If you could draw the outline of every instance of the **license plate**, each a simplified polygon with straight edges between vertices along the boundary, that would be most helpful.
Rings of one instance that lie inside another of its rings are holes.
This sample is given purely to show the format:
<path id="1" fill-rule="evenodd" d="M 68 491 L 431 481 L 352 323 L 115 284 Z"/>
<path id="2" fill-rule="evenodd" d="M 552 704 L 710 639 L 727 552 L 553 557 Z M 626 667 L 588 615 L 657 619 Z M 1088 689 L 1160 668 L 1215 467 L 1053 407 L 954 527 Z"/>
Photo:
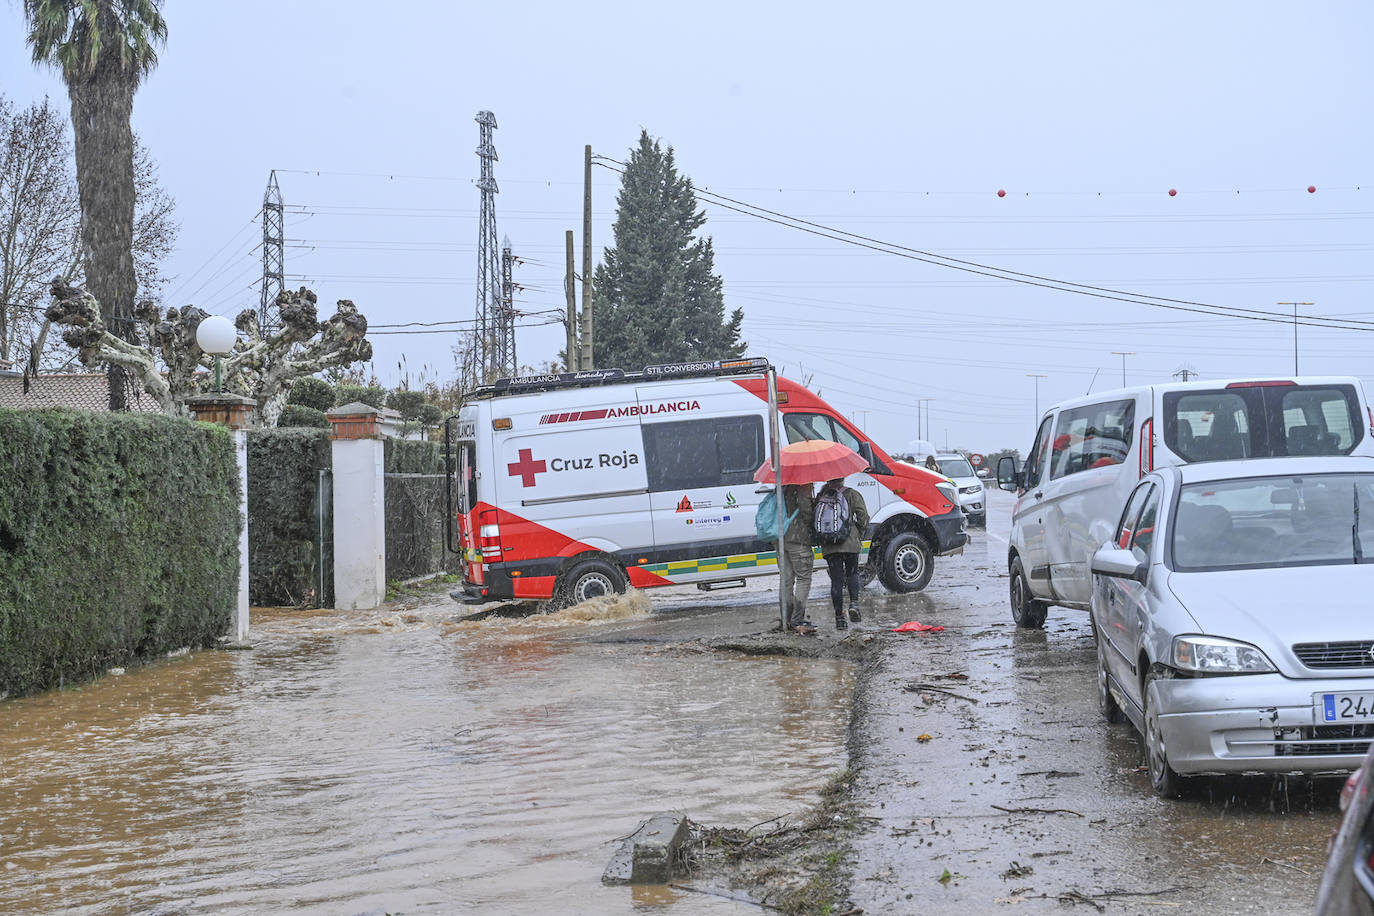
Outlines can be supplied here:
<path id="1" fill-rule="evenodd" d="M 1319 722 L 1367 722 L 1374 721 L 1374 693 L 1327 693 L 1315 695 L 1314 700 L 1316 717 Z"/>

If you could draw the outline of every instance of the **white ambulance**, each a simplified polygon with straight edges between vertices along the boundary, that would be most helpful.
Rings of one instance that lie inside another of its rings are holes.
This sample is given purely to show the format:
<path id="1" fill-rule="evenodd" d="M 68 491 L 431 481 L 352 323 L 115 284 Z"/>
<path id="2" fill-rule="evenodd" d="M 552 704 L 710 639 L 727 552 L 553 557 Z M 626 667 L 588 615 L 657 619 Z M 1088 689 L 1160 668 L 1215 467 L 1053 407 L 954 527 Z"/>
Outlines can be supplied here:
<path id="1" fill-rule="evenodd" d="M 631 372 L 615 369 L 504 379 L 475 392 L 446 426 L 450 473 L 450 549 L 463 554 L 463 585 L 453 596 L 471 604 L 518 597 L 575 602 L 625 589 L 691 583 L 707 588 L 777 571 L 773 544 L 757 539 L 754 515 L 770 485 L 757 485 L 752 476 L 769 454 L 768 362 L 761 358 L 654 366 Z M 799 384 L 777 378 L 778 404 L 785 441 L 825 439 L 844 443 L 867 458 L 871 467 L 846 481 L 864 496 L 871 520 L 860 562 L 891 591 L 916 591 L 930 582 L 934 556 L 960 552 L 968 538 L 953 486 L 941 476 L 894 461 L 826 403 Z"/>

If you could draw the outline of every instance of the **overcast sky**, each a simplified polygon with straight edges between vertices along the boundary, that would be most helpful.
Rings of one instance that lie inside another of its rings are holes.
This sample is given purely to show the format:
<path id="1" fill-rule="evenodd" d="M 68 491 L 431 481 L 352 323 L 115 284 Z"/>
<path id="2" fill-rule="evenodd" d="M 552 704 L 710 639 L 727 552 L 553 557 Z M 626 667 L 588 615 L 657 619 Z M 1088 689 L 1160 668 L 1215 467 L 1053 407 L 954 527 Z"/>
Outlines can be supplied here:
<path id="1" fill-rule="evenodd" d="M 1189 302 L 1290 314 L 1286 301 L 1310 301 L 1303 314 L 1372 320 L 1370 124 L 1374 3 L 1282 2 L 757 4 L 489 3 L 241 0 L 235 3 L 166 3 L 169 38 L 159 66 L 135 97 L 133 124 L 158 161 L 182 227 L 166 301 L 230 315 L 258 303 L 262 191 L 275 168 L 287 206 L 287 285 L 312 287 L 325 307 L 349 297 L 375 325 L 472 319 L 475 309 L 478 110 L 496 113 L 497 228 L 524 261 L 516 270 L 522 325 L 536 325 L 562 306 L 564 230 L 577 230 L 580 262 L 583 146 L 623 159 L 643 128 L 675 149 L 680 170 L 702 188 L 871 239 L 1041 277 Z M 845 244 L 703 204 L 729 308 L 743 308 L 749 349 L 805 379 L 891 451 L 916 437 L 917 399 L 928 398 L 930 439 L 981 451 L 1029 445 L 1038 405 L 1121 385 L 1123 361 L 1128 384 L 1164 380 L 1184 366 L 1210 377 L 1292 375 L 1292 324 L 1214 317 L 1009 282 Z M 56 74 L 30 65 L 18 0 L 0 6 L 0 90 L 15 104 L 67 96 Z M 372 336 L 377 377 L 394 386 L 403 358 L 411 376 L 452 377 L 453 332 Z M 1373 376 L 1371 331 L 1299 328 L 1301 372 Z M 563 347 L 561 324 L 518 330 L 519 361 L 538 367 Z M 610 245 L 618 176 L 594 169 L 595 247 Z"/>

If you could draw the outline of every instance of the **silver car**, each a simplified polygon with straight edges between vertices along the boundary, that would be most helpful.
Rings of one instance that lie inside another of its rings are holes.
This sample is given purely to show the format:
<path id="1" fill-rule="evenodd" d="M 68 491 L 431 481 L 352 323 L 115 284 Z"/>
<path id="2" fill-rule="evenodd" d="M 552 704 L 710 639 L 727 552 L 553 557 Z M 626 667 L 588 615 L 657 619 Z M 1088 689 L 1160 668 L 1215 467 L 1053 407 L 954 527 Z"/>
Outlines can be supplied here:
<path id="1" fill-rule="evenodd" d="M 1150 778 L 1159 795 L 1176 796 L 1189 776 L 1232 773 L 1339 774 L 1358 768 L 1374 732 L 1374 458 L 1285 457 L 1188 465 L 1160 469 L 1143 477 L 1129 498 L 1112 539 L 1093 555 L 1092 616 L 1097 647 L 1099 702 L 1108 721 L 1129 720 L 1143 736 Z"/>
<path id="2" fill-rule="evenodd" d="M 958 491 L 958 502 L 970 525 L 977 527 L 986 527 L 985 489 L 983 481 L 979 478 L 967 458 L 960 454 L 936 454 L 935 459 L 939 466 L 939 472 L 950 479 L 955 485 Z"/>

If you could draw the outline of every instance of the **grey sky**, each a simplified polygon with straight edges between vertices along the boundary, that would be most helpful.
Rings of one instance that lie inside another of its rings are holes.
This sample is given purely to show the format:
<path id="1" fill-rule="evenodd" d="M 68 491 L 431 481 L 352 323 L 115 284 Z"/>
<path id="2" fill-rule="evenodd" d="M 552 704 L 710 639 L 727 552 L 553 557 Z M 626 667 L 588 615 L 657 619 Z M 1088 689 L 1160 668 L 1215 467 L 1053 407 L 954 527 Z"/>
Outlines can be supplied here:
<path id="1" fill-rule="evenodd" d="M 675 148 L 680 169 L 701 187 L 850 232 L 1016 271 L 1183 300 L 1284 312 L 1276 301 L 1315 301 L 1311 314 L 1373 319 L 1369 100 L 1374 97 L 1370 4 L 1253 2 L 888 4 L 403 4 L 244 1 L 166 4 L 169 38 L 160 65 L 135 99 L 134 125 L 157 159 L 183 228 L 168 297 L 229 315 L 257 302 L 259 207 L 269 171 L 277 168 L 288 211 L 287 283 L 311 286 L 325 303 L 352 298 L 374 325 L 473 317 L 478 204 L 475 112 L 497 114 L 498 227 L 521 257 L 519 308 L 530 313 L 562 307 L 563 231 L 580 230 L 582 147 L 622 159 L 642 128 Z M 1040 404 L 1120 385 L 1124 350 L 1129 383 L 1159 380 L 1184 365 L 1210 376 L 1292 374 L 1292 326 L 1209 317 L 1012 284 L 844 245 L 707 206 L 728 307 L 743 307 L 750 354 L 771 357 L 896 451 L 915 435 L 915 398 L 930 398 L 932 439 L 979 450 L 1029 445 L 1038 372 Z M 29 65 L 18 2 L 0 7 L 0 91 L 22 105 L 48 94 L 67 105 L 58 77 Z M 1371 332 L 1300 328 L 1301 371 L 1373 377 Z M 402 353 L 411 373 L 452 376 L 451 335 L 373 336 L 376 375 L 395 385 Z M 520 362 L 538 366 L 562 348 L 561 325 L 519 329 Z M 596 252 L 611 242 L 617 176 L 595 169 Z"/>

